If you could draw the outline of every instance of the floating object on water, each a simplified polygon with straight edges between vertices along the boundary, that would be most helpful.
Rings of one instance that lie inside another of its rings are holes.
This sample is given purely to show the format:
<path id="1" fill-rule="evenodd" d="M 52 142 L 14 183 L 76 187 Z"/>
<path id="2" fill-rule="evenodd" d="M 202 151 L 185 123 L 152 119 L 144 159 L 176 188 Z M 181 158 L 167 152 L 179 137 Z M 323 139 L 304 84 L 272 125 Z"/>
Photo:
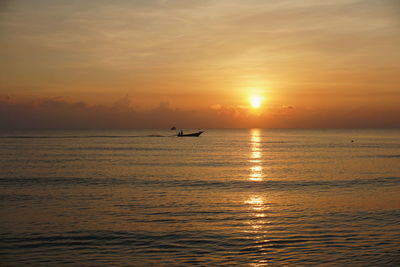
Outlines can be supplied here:
<path id="1" fill-rule="evenodd" d="M 178 129 L 174 126 L 170 128 L 172 129 L 170 130 L 174 130 Z"/>
<path id="2" fill-rule="evenodd" d="M 183 131 L 181 131 L 176 135 L 179 137 L 196 137 L 200 136 L 203 132 L 204 131 L 199 131 L 194 133 L 184 134 L 183 135 Z"/>

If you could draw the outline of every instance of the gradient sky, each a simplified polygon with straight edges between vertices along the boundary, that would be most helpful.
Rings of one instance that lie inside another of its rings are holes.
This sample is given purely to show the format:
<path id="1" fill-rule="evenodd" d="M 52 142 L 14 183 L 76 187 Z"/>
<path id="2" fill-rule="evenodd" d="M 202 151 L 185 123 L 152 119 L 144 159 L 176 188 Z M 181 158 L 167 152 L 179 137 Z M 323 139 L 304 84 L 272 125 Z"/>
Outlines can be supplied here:
<path id="1" fill-rule="evenodd" d="M 0 128 L 49 128 L 112 127 L 119 128 L 142 127 L 164 127 L 171 123 L 187 127 L 280 127 L 284 128 L 331 127 L 400 127 L 400 0 L 353 0 L 317 1 L 283 0 L 279 1 L 257 0 L 98 0 L 94 1 L 68 0 L 2 0 L 0 7 Z M 248 100 L 254 94 L 262 97 L 261 108 L 252 109 Z"/>

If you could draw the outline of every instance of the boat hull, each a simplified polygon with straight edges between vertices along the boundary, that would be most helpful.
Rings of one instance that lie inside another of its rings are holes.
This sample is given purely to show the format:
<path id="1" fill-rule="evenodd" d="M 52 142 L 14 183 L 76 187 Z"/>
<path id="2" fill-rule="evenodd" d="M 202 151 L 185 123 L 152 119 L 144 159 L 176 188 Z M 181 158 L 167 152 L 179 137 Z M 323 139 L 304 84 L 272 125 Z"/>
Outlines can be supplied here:
<path id="1" fill-rule="evenodd" d="M 181 137 L 196 137 L 200 136 L 203 132 L 204 131 L 200 131 L 195 133 L 185 134 L 179 135 L 179 134 L 176 136 Z"/>

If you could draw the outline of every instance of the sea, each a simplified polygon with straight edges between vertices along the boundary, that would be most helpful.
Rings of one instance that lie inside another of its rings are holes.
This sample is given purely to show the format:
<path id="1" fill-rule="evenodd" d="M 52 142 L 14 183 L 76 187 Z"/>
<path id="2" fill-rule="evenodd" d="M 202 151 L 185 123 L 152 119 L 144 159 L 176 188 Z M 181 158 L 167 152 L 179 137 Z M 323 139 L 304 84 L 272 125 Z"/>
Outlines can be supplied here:
<path id="1" fill-rule="evenodd" d="M 174 131 L 162 129 L 141 130 L 31 131 L 0 131 L 0 266 L 282 266 L 326 265 L 343 266 L 400 266 L 400 130 L 370 129 L 348 130 L 208 129 L 199 137 L 176 137 Z"/>

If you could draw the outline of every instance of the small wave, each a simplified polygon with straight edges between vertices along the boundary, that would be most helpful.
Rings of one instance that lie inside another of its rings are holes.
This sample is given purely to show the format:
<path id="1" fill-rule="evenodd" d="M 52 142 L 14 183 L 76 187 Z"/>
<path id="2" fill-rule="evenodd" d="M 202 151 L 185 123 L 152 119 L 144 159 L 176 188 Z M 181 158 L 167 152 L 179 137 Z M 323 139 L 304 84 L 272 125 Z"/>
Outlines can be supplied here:
<path id="1" fill-rule="evenodd" d="M 356 229 L 352 229 L 351 233 L 345 235 L 334 233 L 328 235 L 322 234 L 304 235 L 305 230 L 313 230 L 308 228 L 296 232 L 292 231 L 287 236 L 280 232 L 251 233 L 240 231 L 203 230 L 193 231 L 172 231 L 168 232 L 160 231 L 86 231 L 45 233 L 41 232 L 18 235 L 6 233 L 0 241 L 0 248 L 2 252 L 18 256 L 9 260 L 12 266 L 27 265 L 43 265 L 43 260 L 48 260 L 50 255 L 53 264 L 62 263 L 66 260 L 72 265 L 120 266 L 127 265 L 125 261 L 120 262 L 121 259 L 127 259 L 131 262 L 139 261 L 145 266 L 183 266 L 190 262 L 195 262 L 203 266 L 217 266 L 246 265 L 268 257 L 268 261 L 273 265 L 294 265 L 315 264 L 323 262 L 344 265 L 354 262 L 354 254 L 360 261 L 358 265 L 366 265 L 371 262 L 370 255 L 384 255 L 372 257 L 376 262 L 382 265 L 392 266 L 397 264 L 382 264 L 390 262 L 399 262 L 397 253 L 389 254 L 396 245 L 394 240 L 384 240 L 380 238 L 372 237 Z M 107 252 L 116 256 L 106 263 L 101 256 Z M 310 255 L 303 252 L 312 249 L 316 252 Z"/>
<path id="2" fill-rule="evenodd" d="M 400 155 L 368 155 L 366 156 L 363 157 L 370 158 L 400 158 Z"/>
<path id="3" fill-rule="evenodd" d="M 133 138 L 154 137 L 172 137 L 176 135 L 167 135 L 151 134 L 149 135 L 128 135 L 130 136 L 122 135 L 115 135 L 117 136 L 111 135 L 87 135 L 67 136 L 0 136 L 0 138 L 9 139 L 65 139 L 86 138 Z"/>
<path id="4" fill-rule="evenodd" d="M 86 147 L 73 147 L 67 148 L 64 150 L 75 151 L 172 151 L 179 150 L 176 148 L 162 148 L 156 147 L 158 148 L 150 147 L 135 147 L 131 146 L 125 147 L 121 146 L 117 147 L 115 146 L 111 147 L 103 146 L 94 146 L 88 147 L 84 146 Z"/>
<path id="5" fill-rule="evenodd" d="M 329 190 L 329 189 L 342 188 L 350 188 L 362 186 L 371 186 L 378 187 L 398 185 L 400 184 L 400 177 L 380 177 L 382 178 L 363 179 L 341 180 L 336 180 L 330 181 L 331 180 L 310 181 L 290 181 L 272 180 L 258 181 L 260 182 L 234 180 L 236 181 L 200 180 L 137 180 L 134 182 L 147 186 L 151 184 L 156 184 L 163 187 L 194 187 L 207 189 L 230 190 L 244 189 L 257 190 L 262 189 L 260 188 L 275 190 L 294 190 L 318 187 Z"/>
<path id="6" fill-rule="evenodd" d="M 132 177 L 116 178 L 79 178 L 67 177 L 45 178 L 4 178 L 0 179 L 0 184 L 21 186 L 32 185 L 59 185 L 91 185 L 96 186 L 113 185 L 120 184 L 140 186 L 159 186 L 161 187 L 196 188 L 226 190 L 249 189 L 253 190 L 261 188 L 275 190 L 296 190 L 300 188 L 306 188 L 321 187 L 325 189 L 345 188 L 349 188 L 361 186 L 369 186 L 380 187 L 398 185 L 400 184 L 400 177 L 384 177 L 367 179 L 335 180 L 303 181 L 305 180 L 296 181 L 268 180 L 256 182 L 245 180 L 222 181 L 218 180 L 211 180 L 175 179 L 172 177 L 169 179 L 164 177 L 161 179 L 156 176 L 143 178 L 131 176 Z"/>
<path id="7" fill-rule="evenodd" d="M 0 178 L 0 184 L 6 185 L 27 186 L 38 185 L 45 186 L 58 185 L 56 186 L 63 185 L 94 185 L 92 186 L 99 185 L 103 186 L 106 185 L 111 185 L 122 182 L 124 181 L 120 179 L 110 178 L 81 178 L 65 177 L 43 178 L 20 178 L 15 177 L 15 178 Z"/>

